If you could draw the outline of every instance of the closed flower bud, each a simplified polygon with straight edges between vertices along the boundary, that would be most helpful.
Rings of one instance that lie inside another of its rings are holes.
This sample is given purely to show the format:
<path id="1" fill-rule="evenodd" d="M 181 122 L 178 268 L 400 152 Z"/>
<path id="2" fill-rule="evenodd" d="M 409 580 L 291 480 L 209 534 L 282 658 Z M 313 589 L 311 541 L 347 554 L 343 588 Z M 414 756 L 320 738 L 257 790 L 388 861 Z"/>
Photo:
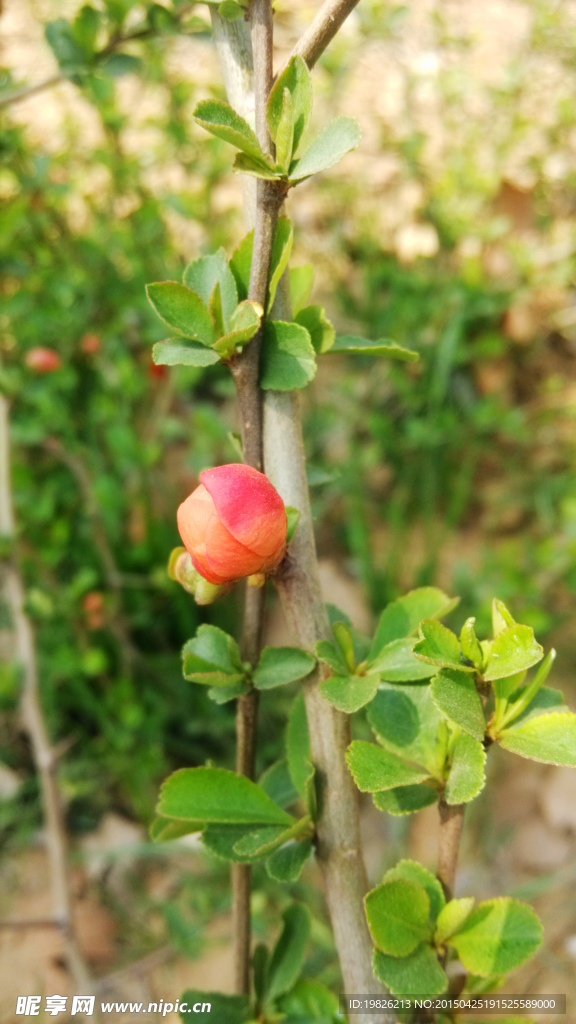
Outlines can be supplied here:
<path id="1" fill-rule="evenodd" d="M 45 347 L 37 346 L 32 348 L 26 353 L 25 360 L 26 366 L 37 373 L 49 373 L 59 369 L 61 365 L 61 360 L 59 355 L 55 350 Z"/>
<path id="2" fill-rule="evenodd" d="M 200 475 L 201 484 L 178 508 L 177 519 L 180 535 L 197 571 L 210 583 L 221 584 L 259 573 L 271 574 L 282 558 L 286 547 L 287 517 L 282 499 L 265 475 L 244 464 L 231 464 L 204 471 Z"/>

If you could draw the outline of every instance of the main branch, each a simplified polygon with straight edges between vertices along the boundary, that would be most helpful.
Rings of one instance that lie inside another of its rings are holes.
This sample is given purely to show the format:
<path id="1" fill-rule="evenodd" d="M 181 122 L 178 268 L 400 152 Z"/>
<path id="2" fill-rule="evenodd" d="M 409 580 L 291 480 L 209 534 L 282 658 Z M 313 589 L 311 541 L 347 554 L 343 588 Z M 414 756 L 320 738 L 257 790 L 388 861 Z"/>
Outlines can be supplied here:
<path id="1" fill-rule="evenodd" d="M 440 825 L 438 851 L 437 876 L 442 885 L 448 900 L 452 899 L 454 892 L 460 842 L 464 820 L 465 804 L 448 805 L 442 795 L 439 804 Z"/>

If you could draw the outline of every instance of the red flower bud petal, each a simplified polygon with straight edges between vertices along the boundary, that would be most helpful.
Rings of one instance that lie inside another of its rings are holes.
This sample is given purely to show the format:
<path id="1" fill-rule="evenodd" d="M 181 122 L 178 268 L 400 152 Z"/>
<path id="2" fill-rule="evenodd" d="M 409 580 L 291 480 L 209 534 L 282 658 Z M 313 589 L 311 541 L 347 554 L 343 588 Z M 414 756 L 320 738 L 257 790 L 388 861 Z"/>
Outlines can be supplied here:
<path id="1" fill-rule="evenodd" d="M 228 581 L 231 577 L 227 576 L 223 578 L 212 571 L 206 558 L 205 539 L 207 527 L 210 520 L 215 514 L 214 502 L 206 489 L 202 484 L 180 505 L 177 511 L 177 522 L 179 533 L 197 571 L 208 581 L 215 584 L 221 584 Z"/>
<path id="2" fill-rule="evenodd" d="M 210 520 L 206 532 L 206 558 L 211 571 L 216 574 L 232 579 L 236 579 L 253 574 L 261 569 L 264 560 L 262 556 L 250 550 L 235 539 L 217 517 L 213 515 Z"/>
<path id="3" fill-rule="evenodd" d="M 265 475 L 244 464 L 230 464 L 201 472 L 200 478 L 212 497 L 219 519 L 234 538 L 250 550 L 267 558 L 275 554 L 285 541 L 287 529 L 287 517 L 282 499 Z"/>

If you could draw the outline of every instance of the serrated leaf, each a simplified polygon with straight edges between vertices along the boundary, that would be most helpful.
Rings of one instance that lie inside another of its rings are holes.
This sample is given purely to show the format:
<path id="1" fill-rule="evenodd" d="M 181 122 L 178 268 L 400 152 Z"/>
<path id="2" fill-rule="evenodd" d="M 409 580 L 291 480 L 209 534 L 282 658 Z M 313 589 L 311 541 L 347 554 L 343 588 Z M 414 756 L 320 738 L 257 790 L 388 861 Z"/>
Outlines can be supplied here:
<path id="1" fill-rule="evenodd" d="M 169 777 L 162 786 L 157 811 L 160 816 L 222 824 L 248 824 L 254 830 L 259 825 L 293 825 L 294 819 L 274 803 L 258 785 L 245 777 L 224 769 L 216 768 L 199 767 L 181 769 Z"/>
<path id="2" fill-rule="evenodd" d="M 373 801 L 378 809 L 396 816 L 401 816 L 414 813 L 437 802 L 439 795 L 438 791 L 425 784 L 400 787 L 374 794 Z"/>
<path id="3" fill-rule="evenodd" d="M 464 672 L 474 670 L 462 664 L 460 647 L 458 639 L 453 632 L 434 619 L 425 619 L 420 623 L 419 632 L 419 639 L 414 647 L 414 654 L 419 660 L 441 667 L 456 668 Z"/>
<path id="4" fill-rule="evenodd" d="M 527 721 L 504 730 L 497 739 L 503 748 L 524 757 L 546 763 L 572 767 L 576 767 L 576 714 L 569 711 L 551 711 L 531 718 Z"/>
<path id="5" fill-rule="evenodd" d="M 293 226 L 288 217 L 280 217 L 277 222 L 274 237 L 270 261 L 267 312 L 272 309 L 278 285 L 287 267 L 293 244 Z"/>
<path id="6" fill-rule="evenodd" d="M 503 630 L 516 624 L 511 614 L 502 601 L 495 598 L 492 604 L 492 617 L 493 633 L 495 637 Z"/>
<path id="7" fill-rule="evenodd" d="M 296 903 L 283 912 L 284 927 L 272 954 L 268 972 L 267 996 L 270 1001 L 290 990 L 295 983 L 301 971 L 304 960 L 305 950 L 310 934 L 310 913 L 307 907 L 302 904 Z"/>
<path id="8" fill-rule="evenodd" d="M 283 647 L 265 647 L 262 652 L 258 666 L 253 675 L 254 685 L 259 689 L 267 689 L 286 684 L 303 678 L 311 673 L 316 666 L 316 659 L 309 653 L 299 648 Z"/>
<path id="9" fill-rule="evenodd" d="M 286 742 L 288 764 L 291 778 L 299 794 L 304 797 L 307 795 L 307 790 L 314 773 L 310 757 L 310 739 L 303 695 L 300 692 L 294 701 L 289 715 Z"/>
<path id="10" fill-rule="evenodd" d="M 314 267 L 310 264 L 300 266 L 291 268 L 289 272 L 290 280 L 291 304 L 294 318 L 306 305 L 312 292 L 314 280 Z"/>
<path id="11" fill-rule="evenodd" d="M 349 672 L 353 672 L 355 668 L 355 660 L 354 641 L 350 625 L 343 621 L 337 621 L 332 624 L 332 631 L 339 649 L 345 662 Z"/>
<path id="12" fill-rule="evenodd" d="M 231 825 L 214 823 L 206 826 L 202 833 L 202 842 L 205 847 L 218 858 L 236 863 L 255 863 L 266 858 L 267 854 L 250 856 L 238 854 L 235 848 L 237 843 L 245 836 L 251 833 L 254 829 L 254 825 Z"/>
<path id="13" fill-rule="evenodd" d="M 329 703 L 344 713 L 351 714 L 372 701 L 377 692 L 380 681 L 379 675 L 374 674 L 365 676 L 349 675 L 342 676 L 336 675 L 332 676 L 321 684 L 320 693 Z"/>
<path id="14" fill-rule="evenodd" d="M 436 670 L 435 666 L 426 664 L 421 660 L 415 657 L 413 652 L 417 641 L 412 638 L 395 640 L 381 648 L 375 657 L 369 659 L 368 668 L 371 671 L 379 672 L 383 680 L 391 682 L 411 682 L 429 678 L 435 674 Z"/>
<path id="15" fill-rule="evenodd" d="M 464 657 L 473 663 L 479 671 L 483 660 L 483 653 L 476 636 L 474 628 L 475 618 L 470 616 L 463 625 L 460 635 L 460 644 Z"/>
<path id="16" fill-rule="evenodd" d="M 310 832 L 310 821 L 309 816 L 293 822 L 291 827 L 287 829 L 280 826 L 265 826 L 242 837 L 235 845 L 234 850 L 242 856 L 268 856 L 274 852 L 295 836 L 304 835 Z"/>
<path id="17" fill-rule="evenodd" d="M 345 117 L 337 117 L 328 123 L 321 133 L 311 144 L 300 159 L 294 160 L 290 167 L 289 179 L 291 183 L 295 184 L 314 174 L 324 171 L 339 162 L 348 152 L 357 147 L 360 140 L 360 128 L 355 118 Z"/>
<path id="18" fill-rule="evenodd" d="M 248 298 L 251 267 L 253 251 L 253 247 L 254 231 L 252 229 L 243 239 L 238 247 L 234 252 L 229 263 L 230 269 L 235 279 L 237 289 L 238 297 L 241 302 Z"/>
<path id="19" fill-rule="evenodd" d="M 400 878 L 417 883 L 426 891 L 430 902 L 430 924 L 434 925 L 438 916 L 446 901 L 442 885 L 434 875 L 420 863 L 409 859 L 403 859 L 385 873 L 383 881 Z"/>
<path id="20" fill-rule="evenodd" d="M 535 717 L 551 711 L 568 711 L 569 709 L 564 704 L 564 700 L 562 691 L 548 687 L 543 686 L 537 692 L 533 698 L 519 715 L 510 720 L 510 723 L 506 723 L 506 728 L 516 727 Z"/>
<path id="21" fill-rule="evenodd" d="M 377 948 L 384 952 L 397 957 L 406 957 L 428 936 L 428 921 L 430 910 L 430 903 L 427 893 L 419 884 L 403 879 L 395 879 L 383 883 L 367 893 L 364 899 L 366 915 L 371 936 Z"/>
<path id="22" fill-rule="evenodd" d="M 245 673 L 236 641 L 222 630 L 214 626 L 204 624 L 199 627 L 195 636 L 185 644 L 182 650 L 183 668 L 184 676 L 191 681 L 212 686 L 229 686 L 244 680 Z"/>
<path id="23" fill-rule="evenodd" d="M 316 656 L 331 668 L 336 675 L 346 676 L 348 673 L 348 667 L 340 649 L 337 644 L 322 640 L 317 642 L 315 649 Z"/>
<path id="24" fill-rule="evenodd" d="M 168 340 L 156 343 L 152 350 L 152 357 L 155 364 L 168 366 L 179 365 L 202 367 L 213 365 L 220 361 L 220 356 L 213 349 L 191 339 L 180 339 L 176 341 Z"/>
<path id="25" fill-rule="evenodd" d="M 544 652 L 542 647 L 535 639 L 533 631 L 529 626 L 515 624 L 502 629 L 497 635 L 492 643 L 490 653 L 487 659 L 483 674 L 484 679 L 491 681 L 504 678 L 531 667 L 543 658 Z"/>
<path id="26" fill-rule="evenodd" d="M 243 680 L 230 685 L 212 686 L 208 691 L 207 695 L 215 704 L 222 705 L 236 699 L 238 697 L 250 692 L 251 687 Z"/>
<path id="27" fill-rule="evenodd" d="M 475 901 L 474 897 L 466 897 L 458 899 L 453 899 L 443 907 L 438 916 L 434 938 L 435 944 L 439 946 L 443 945 L 449 937 L 457 931 L 468 917 L 474 907 Z"/>
<path id="28" fill-rule="evenodd" d="M 205 100 L 198 103 L 193 113 L 194 120 L 209 132 L 214 135 L 225 140 L 255 160 L 266 165 L 268 162 L 260 147 L 257 137 L 248 124 L 230 105 L 218 100 Z"/>
<path id="29" fill-rule="evenodd" d="M 291 778 L 287 760 L 283 759 L 276 762 L 267 769 L 261 776 L 259 780 L 259 784 L 275 803 L 284 808 L 295 802 L 298 797 L 298 793 Z"/>
<path id="30" fill-rule="evenodd" d="M 373 957 L 373 970 L 375 975 L 390 991 L 394 996 L 432 996 L 439 995 L 446 991 L 448 983 L 446 975 L 439 963 L 435 952 L 428 943 L 422 942 L 409 957 L 393 957 L 375 949 Z"/>
<path id="31" fill-rule="evenodd" d="M 206 992 L 198 990 L 187 990 L 181 995 L 179 1014 L 184 1024 L 188 1024 L 190 1011 L 194 1006 L 206 1004 L 210 1005 L 210 1013 L 219 1024 L 247 1024 L 252 1016 L 250 1009 L 248 997 L 243 995 L 225 995 L 219 992 Z M 181 1009 L 183 1005 L 187 1006 L 186 1010 Z"/>
<path id="32" fill-rule="evenodd" d="M 213 293 L 215 285 L 219 283 L 222 312 L 225 330 L 231 329 L 230 320 L 235 311 L 238 304 L 238 295 L 234 276 L 227 262 L 224 249 L 220 248 L 216 253 L 191 261 L 185 269 L 183 279 L 184 285 L 198 294 L 207 307 Z"/>
<path id="33" fill-rule="evenodd" d="M 369 657 L 374 658 L 383 647 L 395 640 L 406 638 L 416 633 L 422 619 L 439 619 L 444 617 L 458 605 L 459 598 L 451 599 L 439 589 L 432 587 L 423 587 L 410 592 L 386 606 L 380 617 Z"/>
<path id="34" fill-rule="evenodd" d="M 310 335 L 313 346 L 317 354 L 322 354 L 328 352 L 332 347 L 336 336 L 334 328 L 330 321 L 326 318 L 324 307 L 317 305 L 304 307 L 294 316 L 294 320 L 306 329 Z"/>
<path id="35" fill-rule="evenodd" d="M 360 740 L 354 740 L 349 746 L 346 755 L 346 759 L 357 786 L 363 792 L 378 792 L 405 785 L 409 785 L 421 782 L 428 778 L 427 772 L 406 763 L 387 750 L 372 743 Z"/>
<path id="36" fill-rule="evenodd" d="M 486 725 L 481 701 L 474 682 L 469 674 L 458 669 L 452 669 L 444 668 L 431 682 L 431 694 L 437 708 L 451 721 L 458 725 L 477 740 L 481 742 L 485 739 Z"/>
<path id="37" fill-rule="evenodd" d="M 330 349 L 331 353 L 351 353 L 385 357 L 403 361 L 413 362 L 418 361 L 420 357 L 418 352 L 406 348 L 386 339 L 372 340 L 354 336 L 337 336 Z"/>
<path id="38" fill-rule="evenodd" d="M 260 386 L 266 390 L 288 391 L 305 387 L 313 378 L 316 372 L 316 363 L 315 354 L 308 332 L 299 324 L 265 320 L 263 331 L 263 346 L 261 356 L 261 367 Z"/>
<path id="39" fill-rule="evenodd" d="M 230 320 L 230 331 L 219 339 L 214 346 L 214 351 L 220 354 L 222 358 L 229 358 L 237 349 L 242 347 L 250 341 L 259 330 L 263 313 L 262 307 L 256 302 L 245 299 L 236 309 Z"/>
<path id="40" fill-rule="evenodd" d="M 276 881 L 285 882 L 292 882 L 297 881 L 304 865 L 312 853 L 312 839 L 305 839 L 289 843 L 272 854 L 266 862 L 266 869 L 269 876 Z"/>
<path id="41" fill-rule="evenodd" d="M 481 792 L 485 783 L 485 772 L 486 754 L 482 744 L 466 733 L 462 733 L 458 737 L 454 746 L 450 771 L 446 785 L 445 794 L 446 802 L 451 805 L 455 805 L 471 801 Z"/>
<path id="42" fill-rule="evenodd" d="M 542 941 L 542 927 L 538 918 L 529 906 L 509 897 L 504 897 L 481 903 L 469 916 L 457 932 L 450 937 L 449 943 L 455 947 L 462 962 L 467 970 L 479 975 L 506 974 L 520 966 L 536 952 Z"/>
<path id="43" fill-rule="evenodd" d="M 276 159 L 284 174 L 287 175 L 292 157 L 294 145 L 294 112 L 292 98 L 288 89 L 284 89 L 283 94 L 283 104 L 281 117 L 278 126 L 276 140 Z"/>
<path id="44" fill-rule="evenodd" d="M 159 317 L 174 330 L 207 346 L 213 345 L 216 340 L 216 336 L 208 308 L 197 294 L 185 286 L 176 282 L 167 281 L 147 285 L 146 292 L 149 300 Z"/>
<path id="45" fill-rule="evenodd" d="M 266 160 L 257 158 L 241 152 L 236 155 L 233 162 L 232 167 L 233 172 L 238 173 L 245 173 L 264 180 L 275 180 L 280 178 L 281 171 L 272 166 Z"/>
<path id="46" fill-rule="evenodd" d="M 184 821 L 180 820 L 176 821 L 168 818 L 160 817 L 154 819 L 150 827 L 150 836 L 153 842 L 167 842 L 174 841 L 187 835 L 202 831 L 205 826 L 205 822 L 201 821 Z"/>
<path id="47" fill-rule="evenodd" d="M 310 75 L 305 61 L 299 55 L 291 58 L 286 67 L 279 76 L 270 94 L 267 107 L 267 117 L 271 138 L 278 144 L 277 140 L 281 127 L 285 90 L 290 94 L 293 110 L 293 150 L 296 150 L 309 122 L 312 106 L 312 89 Z"/>
<path id="48" fill-rule="evenodd" d="M 429 685 L 412 685 L 408 687 L 383 683 L 370 706 L 366 716 L 380 743 L 391 752 L 406 760 L 416 762 L 424 766 L 431 775 L 439 777 L 444 758 L 441 731 L 441 716 L 433 701 Z"/>

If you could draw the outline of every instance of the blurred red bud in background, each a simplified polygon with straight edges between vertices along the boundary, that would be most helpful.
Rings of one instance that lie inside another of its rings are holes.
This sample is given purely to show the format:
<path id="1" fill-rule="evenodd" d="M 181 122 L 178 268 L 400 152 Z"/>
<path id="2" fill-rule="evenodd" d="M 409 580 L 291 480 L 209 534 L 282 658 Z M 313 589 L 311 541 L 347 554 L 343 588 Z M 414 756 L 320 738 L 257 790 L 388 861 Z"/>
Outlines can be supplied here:
<path id="1" fill-rule="evenodd" d="M 88 355 L 96 354 L 101 349 L 101 340 L 100 336 L 94 333 L 88 333 L 83 335 L 80 342 L 80 348 L 83 354 Z"/>
<path id="2" fill-rule="evenodd" d="M 37 373 L 49 373 L 59 369 L 61 365 L 61 360 L 59 355 L 55 350 L 45 347 L 37 346 L 29 350 L 26 354 L 25 359 L 25 363 L 27 367 Z"/>

